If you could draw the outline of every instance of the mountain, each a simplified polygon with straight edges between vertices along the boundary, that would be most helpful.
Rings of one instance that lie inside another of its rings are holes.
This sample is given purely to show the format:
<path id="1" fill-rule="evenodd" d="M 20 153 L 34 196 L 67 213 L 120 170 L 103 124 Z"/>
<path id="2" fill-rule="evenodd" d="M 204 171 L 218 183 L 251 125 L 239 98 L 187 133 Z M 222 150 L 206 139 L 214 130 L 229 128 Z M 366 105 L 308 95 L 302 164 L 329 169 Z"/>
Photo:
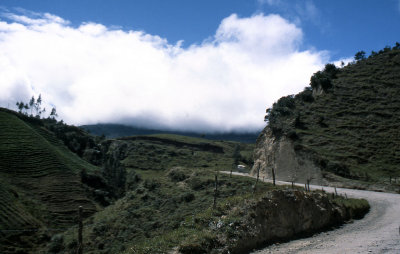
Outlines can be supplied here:
<path id="1" fill-rule="evenodd" d="M 95 124 L 93 125 L 85 125 L 79 126 L 94 135 L 101 136 L 103 135 L 108 138 L 114 138 L 130 136 L 141 135 L 164 134 L 172 134 L 184 136 L 203 138 L 211 140 L 216 140 L 235 141 L 245 143 L 255 143 L 260 131 L 244 133 L 239 132 L 217 133 L 200 133 L 183 131 L 165 130 L 150 129 L 118 124 Z"/>
<path id="2" fill-rule="evenodd" d="M 394 178 L 400 177 L 400 100 L 400 46 L 398 42 L 394 48 L 388 47 L 366 58 L 362 56 L 356 61 L 342 68 L 337 68 L 331 64 L 327 64 L 324 70 L 316 73 L 311 78 L 310 86 L 299 94 L 282 97 L 267 112 L 266 119 L 269 123 L 262 132 L 256 143 L 254 174 L 260 169 L 262 175 L 271 176 L 271 168 L 275 168 L 277 179 L 301 181 L 311 180 L 317 182 L 338 179 L 337 176 L 369 183 L 382 182 L 395 185 Z"/>

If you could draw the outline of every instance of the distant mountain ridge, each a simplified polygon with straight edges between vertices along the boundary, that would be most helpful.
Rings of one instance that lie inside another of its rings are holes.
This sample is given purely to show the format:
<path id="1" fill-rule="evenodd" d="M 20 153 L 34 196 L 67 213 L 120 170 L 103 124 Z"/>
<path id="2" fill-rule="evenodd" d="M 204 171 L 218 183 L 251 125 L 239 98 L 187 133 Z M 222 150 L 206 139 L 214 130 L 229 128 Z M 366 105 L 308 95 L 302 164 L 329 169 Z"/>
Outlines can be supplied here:
<path id="1" fill-rule="evenodd" d="M 94 135 L 100 136 L 103 135 L 108 138 L 116 138 L 139 135 L 166 134 L 172 134 L 193 137 L 203 138 L 211 140 L 219 140 L 234 141 L 246 143 L 255 143 L 260 131 L 251 132 L 247 133 L 232 132 L 224 133 L 200 133 L 185 131 L 161 130 L 137 127 L 119 124 L 96 124 L 92 125 L 85 125 L 79 126 Z"/>

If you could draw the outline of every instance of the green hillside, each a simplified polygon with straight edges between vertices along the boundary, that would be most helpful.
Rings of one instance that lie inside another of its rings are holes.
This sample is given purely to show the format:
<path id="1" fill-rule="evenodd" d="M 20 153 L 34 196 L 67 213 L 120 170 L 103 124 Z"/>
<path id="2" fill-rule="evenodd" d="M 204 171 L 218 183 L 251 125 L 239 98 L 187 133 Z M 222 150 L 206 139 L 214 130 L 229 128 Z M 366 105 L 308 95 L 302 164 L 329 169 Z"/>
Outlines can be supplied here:
<path id="1" fill-rule="evenodd" d="M 268 127 L 278 139 L 283 135 L 288 137 L 294 142 L 296 150 L 307 153 L 313 157 L 316 164 L 324 171 L 332 172 L 338 175 L 353 179 L 359 179 L 365 181 L 384 181 L 389 182 L 390 177 L 400 177 L 400 50 L 398 45 L 392 48 L 388 47 L 376 53 L 365 59 L 361 59 L 342 68 L 336 68 L 328 64 L 324 70 L 313 75 L 311 79 L 311 85 L 302 92 L 294 96 L 283 97 L 268 110 L 266 118 L 269 122 Z"/>
<path id="2" fill-rule="evenodd" d="M 118 250 L 119 245 L 132 244 L 131 239 L 142 239 L 147 247 L 148 235 L 156 236 L 161 234 L 157 229 L 152 233 L 144 233 L 156 220 L 160 225 L 160 230 L 174 230 L 176 223 L 195 211 L 202 211 L 209 207 L 213 198 L 213 178 L 216 170 L 231 170 L 235 161 L 251 166 L 253 145 L 234 142 L 217 141 L 167 134 L 127 137 L 114 140 L 104 140 L 93 138 L 75 127 L 46 120 L 29 117 L 6 109 L 0 109 L 0 211 L 1 231 L 0 252 L 5 253 L 51 251 L 56 251 L 53 242 L 48 243 L 52 238 L 76 225 L 77 210 L 80 205 L 84 207 L 84 216 L 117 229 L 133 219 L 138 231 L 133 232 L 128 228 L 121 231 L 131 235 L 120 241 L 112 242 L 109 247 Z M 226 179 L 220 182 L 220 198 L 228 197 L 245 187 L 244 193 L 251 193 L 252 180 L 244 181 L 237 179 L 227 186 Z M 135 214 L 143 214 L 141 219 L 132 218 L 122 209 L 127 206 L 136 207 Z M 184 190 L 174 185 L 182 180 L 181 177 L 190 178 L 190 188 Z M 124 197 L 119 201 L 94 217 L 89 217 L 104 208 L 99 204 L 109 205 L 112 198 Z M 144 214 L 153 214 L 157 211 L 160 216 L 150 220 Z M 160 209 L 165 199 L 173 202 Z M 133 193 L 140 193 L 142 189 L 144 194 L 133 197 Z M 76 227 L 72 232 L 76 238 Z M 96 141 L 100 143 L 87 145 Z M 102 236 L 99 241 L 105 242 Z M 88 161 L 100 166 L 96 167 Z"/>
<path id="3" fill-rule="evenodd" d="M 99 171 L 96 167 L 86 162 L 70 151 L 50 132 L 40 125 L 40 121 L 36 121 L 23 116 L 1 108 L 0 113 L 0 209 L 1 233 L 0 249 L 5 253 L 15 253 L 18 249 L 31 248 L 53 234 L 54 229 L 59 231 L 75 223 L 78 206 L 83 206 L 85 216 L 89 216 L 98 210 L 97 204 L 90 198 L 90 194 L 86 186 L 82 184 L 80 172 L 84 169 L 91 172 Z M 37 239 L 41 233 L 43 239 Z"/>
<path id="4" fill-rule="evenodd" d="M 252 249 L 268 241 L 262 233 L 257 233 L 258 241 L 250 241 L 259 228 L 254 212 L 247 213 L 250 208 L 256 211 L 267 210 L 273 216 L 280 211 L 270 199 L 274 194 L 277 202 L 291 201 L 296 191 L 298 204 L 309 202 L 318 209 L 317 203 L 323 200 L 331 212 L 341 209 L 343 215 L 328 223 L 339 224 L 352 216 L 354 208 L 338 202 L 344 198 L 318 193 L 308 193 L 283 186 L 277 186 L 252 179 L 217 172 L 221 170 L 231 171 L 237 164 L 245 164 L 249 170 L 253 163 L 252 154 L 255 145 L 229 141 L 218 141 L 167 134 L 125 137 L 116 139 L 104 139 L 92 136 L 80 129 L 51 119 L 38 119 L 0 108 L 0 214 L 1 228 L 0 253 L 77 253 L 77 207 L 84 206 L 83 236 L 84 253 L 167 253 L 177 248 L 183 253 L 217 253 L 223 251 L 233 253 Z M 303 230 L 293 231 L 291 224 L 281 229 L 290 232 L 285 238 L 303 234 Z M 362 214 L 368 211 L 367 201 L 350 201 L 361 205 Z M 218 173 L 218 190 L 215 190 L 215 177 Z M 271 205 L 271 210 L 262 205 L 264 201 Z M 320 210 L 322 218 L 328 209 Z M 286 208 L 290 212 L 296 209 Z"/>

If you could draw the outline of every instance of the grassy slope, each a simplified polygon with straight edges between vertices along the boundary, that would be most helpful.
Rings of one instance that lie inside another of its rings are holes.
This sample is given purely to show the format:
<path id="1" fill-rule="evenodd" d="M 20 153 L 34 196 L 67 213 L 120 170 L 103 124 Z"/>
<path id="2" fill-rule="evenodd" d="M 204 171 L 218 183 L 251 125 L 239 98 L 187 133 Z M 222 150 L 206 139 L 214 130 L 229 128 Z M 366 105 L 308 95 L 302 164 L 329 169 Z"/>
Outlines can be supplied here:
<path id="1" fill-rule="evenodd" d="M 246 144 L 229 141 L 212 141 L 204 139 L 167 134 L 159 134 L 161 135 L 137 136 L 118 139 L 129 143 L 129 147 L 127 152 L 127 156 L 122 162 L 127 168 L 142 169 L 164 170 L 176 166 L 199 167 L 207 168 L 211 167 L 215 170 L 230 170 L 234 164 L 233 154 L 235 147 L 239 146 L 240 155 L 239 162 L 247 165 L 251 168 L 252 158 L 252 152 L 254 148 L 254 144 Z"/>
<path id="2" fill-rule="evenodd" d="M 252 151 L 255 145 L 224 141 L 212 141 L 204 139 L 167 134 L 155 135 L 126 137 L 113 141 L 120 147 L 124 147 L 124 154 L 122 162 L 127 171 L 126 182 L 126 193 L 124 197 L 87 220 L 84 232 L 85 250 L 89 253 L 119 253 L 123 252 L 134 253 L 165 253 L 173 247 L 177 246 L 186 239 L 197 235 L 199 229 L 184 226 L 185 221 L 192 219 L 196 216 L 211 218 L 216 216 L 210 208 L 213 202 L 215 172 L 219 170 L 231 170 L 234 161 L 233 156 L 235 147 L 239 146 L 241 158 L 240 163 L 251 163 Z M 219 175 L 219 191 L 218 204 L 226 203 L 227 199 L 233 202 L 252 196 L 252 186 L 255 180 L 233 176 L 231 179 L 228 175 Z M 64 246 L 66 253 L 72 252 L 76 246 L 76 228 L 65 233 Z M 258 192 L 264 192 L 273 188 L 270 184 L 259 184 Z M 104 239 L 114 239 L 108 242 Z"/>
<path id="3" fill-rule="evenodd" d="M 304 102 L 299 96 L 295 96 L 295 108 L 288 119 L 281 119 L 289 124 L 296 133 L 298 138 L 295 142 L 297 148 L 314 155 L 316 162 L 320 164 L 322 169 L 341 174 L 352 179 L 389 181 L 389 176 L 400 177 L 400 170 L 398 166 L 400 162 L 400 98 L 400 50 L 391 50 L 347 66 L 342 69 L 333 81 L 333 89 L 323 95 L 317 96 L 313 102 Z M 297 116 L 300 122 L 296 128 L 294 124 Z"/>
<path id="4" fill-rule="evenodd" d="M 40 228 L 64 228 L 74 223 L 78 206 L 82 205 L 87 215 L 94 213 L 97 209 L 96 204 L 90 200 L 81 182 L 79 171 L 84 168 L 89 171 L 98 169 L 84 161 L 64 147 L 62 143 L 53 136 L 50 132 L 36 124 L 23 121 L 14 114 L 6 110 L 0 110 L 0 213 L 1 229 L 6 230 Z M 18 241 L 18 236 L 22 232 L 8 232 L 2 231 L 2 244 L 7 244 L 10 250 L 14 244 L 20 247 L 24 244 L 29 248 L 31 239 L 25 239 L 26 231 Z M 12 239 L 9 243 L 6 239 Z"/>
<path id="5" fill-rule="evenodd" d="M 141 170 L 136 171 L 141 180 L 124 197 L 86 221 L 84 233 L 85 251 L 89 253 L 165 253 L 184 242 L 192 241 L 196 237 L 201 241 L 208 237 L 216 237 L 208 231 L 209 221 L 217 222 L 221 215 L 229 213 L 233 207 L 247 199 L 251 200 L 257 196 L 275 188 L 271 184 L 259 183 L 255 196 L 252 191 L 253 179 L 226 175 L 219 175 L 219 194 L 217 200 L 218 209 L 212 210 L 214 187 L 214 170 L 201 168 L 181 168 L 172 169 L 167 171 Z M 70 230 L 65 236 L 66 253 L 73 252 L 75 246 L 76 230 Z M 224 223 L 229 224 L 241 219 L 230 216 L 226 216 Z M 113 239 L 110 242 L 104 239 Z"/>

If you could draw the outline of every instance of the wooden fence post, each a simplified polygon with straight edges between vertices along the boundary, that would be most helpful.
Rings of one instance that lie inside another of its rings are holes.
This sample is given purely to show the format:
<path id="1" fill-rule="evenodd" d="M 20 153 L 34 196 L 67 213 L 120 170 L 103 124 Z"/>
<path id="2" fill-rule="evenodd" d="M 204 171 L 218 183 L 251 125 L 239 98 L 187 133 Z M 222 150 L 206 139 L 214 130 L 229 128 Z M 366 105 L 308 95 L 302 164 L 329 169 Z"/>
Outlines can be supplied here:
<path id="1" fill-rule="evenodd" d="M 215 210 L 216 206 L 216 202 L 218 189 L 218 177 L 216 173 L 215 178 L 215 183 L 214 196 L 213 207 Z"/>
<path id="2" fill-rule="evenodd" d="M 78 215 L 78 247 L 78 254 L 82 254 L 83 252 L 82 230 L 83 228 L 82 217 L 82 206 L 79 206 Z"/>
<path id="3" fill-rule="evenodd" d="M 273 184 L 275 187 L 275 172 L 274 167 L 272 167 L 272 172 L 273 180 Z"/>

